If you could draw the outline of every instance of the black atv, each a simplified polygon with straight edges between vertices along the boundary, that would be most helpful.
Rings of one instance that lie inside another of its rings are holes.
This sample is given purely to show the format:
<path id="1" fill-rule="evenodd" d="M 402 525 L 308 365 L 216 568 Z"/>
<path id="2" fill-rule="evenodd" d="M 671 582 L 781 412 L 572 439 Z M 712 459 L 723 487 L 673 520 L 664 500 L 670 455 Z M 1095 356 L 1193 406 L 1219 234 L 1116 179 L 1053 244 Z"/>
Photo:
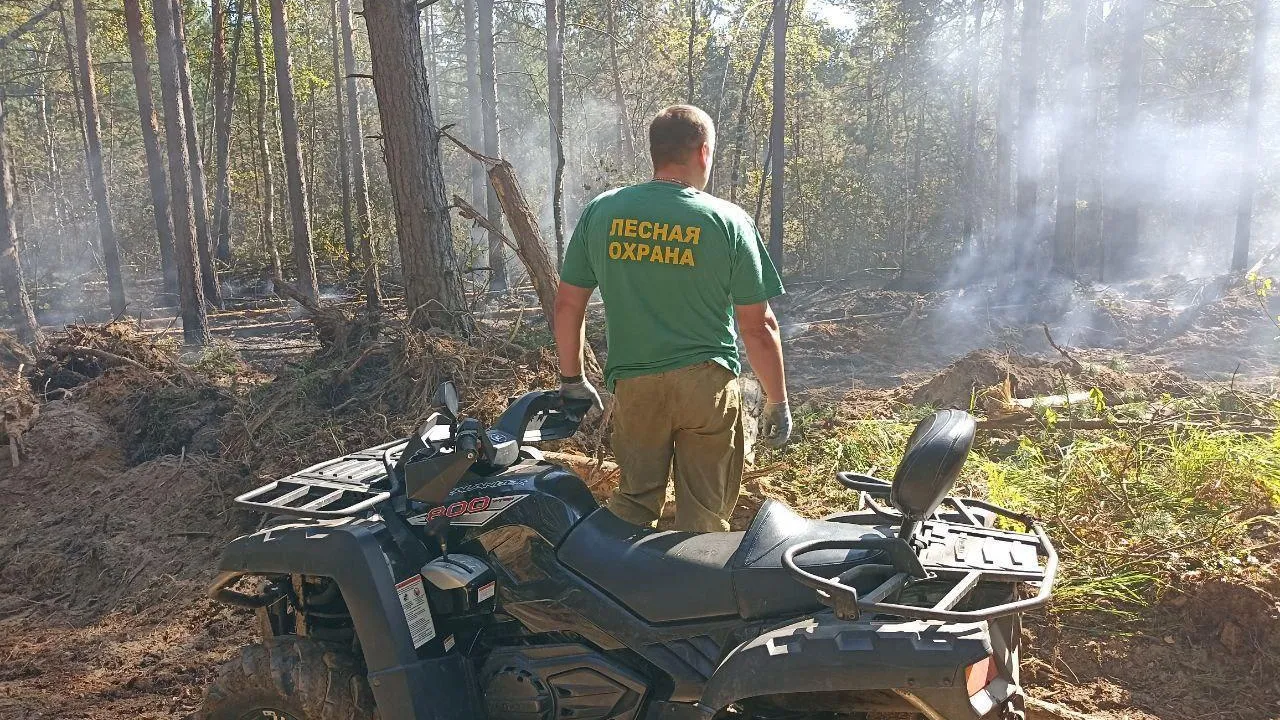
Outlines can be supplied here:
<path id="1" fill-rule="evenodd" d="M 263 639 L 226 665 L 207 692 L 198 717 L 214 720 L 424 720 L 431 719 L 546 720 L 709 720 L 713 718 L 864 718 L 903 712 L 934 720 L 1022 720 L 1024 696 L 1019 684 L 1020 613 L 1048 602 L 1058 564 L 1054 548 L 1035 520 L 983 502 L 947 496 L 969 451 L 976 425 L 967 413 L 945 410 L 919 423 L 892 484 L 869 476 L 840 472 L 838 480 L 859 495 L 862 510 L 809 521 L 773 499 L 764 504 L 745 532 L 665 532 L 626 523 L 599 506 L 579 477 L 543 459 L 534 444 L 572 436 L 589 407 L 544 390 L 517 398 L 492 429 L 459 414 L 456 392 L 446 383 L 436 397 L 441 406 L 416 436 L 322 463 L 237 497 L 237 504 L 276 516 L 267 527 L 228 545 L 211 597 L 256 611 Z"/>

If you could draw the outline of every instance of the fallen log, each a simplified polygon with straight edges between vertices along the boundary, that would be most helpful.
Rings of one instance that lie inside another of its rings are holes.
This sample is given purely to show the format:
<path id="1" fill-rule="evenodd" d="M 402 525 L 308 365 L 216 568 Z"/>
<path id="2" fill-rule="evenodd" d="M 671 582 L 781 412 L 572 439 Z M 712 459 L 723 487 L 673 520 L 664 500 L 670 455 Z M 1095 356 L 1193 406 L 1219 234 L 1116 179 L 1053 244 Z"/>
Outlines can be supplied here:
<path id="1" fill-rule="evenodd" d="M 560 280 L 558 271 L 548 252 L 538 224 L 510 163 L 504 159 L 485 155 L 473 149 L 444 129 L 440 133 L 485 167 L 487 174 L 514 237 L 514 242 L 501 233 L 497 233 L 515 252 L 525 266 L 548 323 L 554 334 L 554 311 L 556 294 Z M 590 345 L 584 343 L 584 372 L 598 378 L 602 376 L 602 370 Z M 481 213 L 455 196 L 455 203 L 467 217 L 478 219 Z M 496 231 L 487 220 L 481 225 L 491 231 Z"/>
<path id="2" fill-rule="evenodd" d="M 1254 435 L 1272 435 L 1277 429 L 1276 423 L 1244 424 L 1219 423 L 1196 421 L 1150 420 L 1133 420 L 1083 419 L 1061 418 L 1052 423 L 1053 428 L 1080 430 L 1139 431 L 1163 430 L 1177 432 L 1192 430 L 1219 430 Z M 1036 416 L 1012 416 L 1004 418 L 981 419 L 977 423 L 978 430 L 1020 430 L 1043 429 L 1050 427 L 1048 423 Z"/>

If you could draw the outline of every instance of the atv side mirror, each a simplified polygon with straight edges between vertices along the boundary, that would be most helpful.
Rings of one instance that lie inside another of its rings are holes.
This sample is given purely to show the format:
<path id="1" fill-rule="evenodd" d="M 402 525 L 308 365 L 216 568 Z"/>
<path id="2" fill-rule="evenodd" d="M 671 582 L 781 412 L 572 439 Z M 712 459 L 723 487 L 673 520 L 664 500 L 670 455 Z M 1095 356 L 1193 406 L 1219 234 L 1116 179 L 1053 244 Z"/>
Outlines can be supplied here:
<path id="1" fill-rule="evenodd" d="M 903 535 L 910 535 L 917 523 L 927 518 L 934 512 L 954 486 L 973 443 L 976 431 L 976 421 L 968 413 L 957 410 L 942 410 L 920 422 L 909 439 L 903 459 L 895 473 L 890 495 L 891 504 L 904 516 Z"/>
<path id="2" fill-rule="evenodd" d="M 446 408 L 453 418 L 459 417 L 460 407 L 459 393 L 452 382 L 446 381 L 438 386 L 432 399 L 438 406 Z"/>

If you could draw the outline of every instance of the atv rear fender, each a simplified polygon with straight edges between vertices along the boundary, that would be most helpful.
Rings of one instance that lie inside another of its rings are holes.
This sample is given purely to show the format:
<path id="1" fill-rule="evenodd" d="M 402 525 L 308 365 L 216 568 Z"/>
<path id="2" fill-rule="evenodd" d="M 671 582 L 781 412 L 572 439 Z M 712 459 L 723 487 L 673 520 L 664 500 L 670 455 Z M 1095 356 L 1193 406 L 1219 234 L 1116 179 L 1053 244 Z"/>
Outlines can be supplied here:
<path id="1" fill-rule="evenodd" d="M 946 623 L 939 621 L 878 622 L 868 615 L 857 621 L 844 621 L 827 612 L 765 633 L 736 647 L 722 662 L 708 682 L 699 706 L 712 713 L 749 698 L 805 693 L 855 694 L 861 691 L 891 691 L 903 699 L 906 705 L 934 720 L 970 720 L 987 717 L 1022 692 L 1017 684 L 1017 638 L 1011 634 L 1018 624 L 1005 622 Z M 991 682 L 971 699 L 966 684 L 966 668 L 991 656 L 998 672 Z"/>
<path id="2" fill-rule="evenodd" d="M 481 716 L 473 671 L 458 652 L 422 660 L 413 646 L 405 614 L 395 587 L 397 581 L 417 571 L 404 562 L 384 525 L 374 520 L 349 519 L 290 522 L 237 538 L 226 547 L 220 565 L 221 575 L 209 592 L 214 599 L 249 606 L 256 598 L 227 590 L 238 578 L 248 575 L 305 575 L 331 578 L 339 587 L 355 628 L 380 717 L 419 720 L 459 720 Z"/>

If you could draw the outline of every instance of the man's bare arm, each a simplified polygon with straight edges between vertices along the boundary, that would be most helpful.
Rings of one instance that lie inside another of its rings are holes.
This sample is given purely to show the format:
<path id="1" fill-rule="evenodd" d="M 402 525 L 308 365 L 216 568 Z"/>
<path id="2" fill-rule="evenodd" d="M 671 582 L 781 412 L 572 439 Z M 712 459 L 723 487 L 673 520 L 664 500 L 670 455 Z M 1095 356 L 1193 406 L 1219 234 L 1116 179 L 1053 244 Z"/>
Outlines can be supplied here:
<path id="1" fill-rule="evenodd" d="M 556 297 L 553 325 L 559 360 L 560 375 L 568 377 L 583 375 L 583 348 L 585 344 L 585 316 L 592 289 L 579 287 L 562 281 L 559 285 Z"/>
<path id="2" fill-rule="evenodd" d="M 787 393 L 779 324 L 770 304 L 766 301 L 756 304 L 735 306 L 735 312 L 739 328 L 751 367 L 759 379 L 770 403 L 787 403 Z"/>

